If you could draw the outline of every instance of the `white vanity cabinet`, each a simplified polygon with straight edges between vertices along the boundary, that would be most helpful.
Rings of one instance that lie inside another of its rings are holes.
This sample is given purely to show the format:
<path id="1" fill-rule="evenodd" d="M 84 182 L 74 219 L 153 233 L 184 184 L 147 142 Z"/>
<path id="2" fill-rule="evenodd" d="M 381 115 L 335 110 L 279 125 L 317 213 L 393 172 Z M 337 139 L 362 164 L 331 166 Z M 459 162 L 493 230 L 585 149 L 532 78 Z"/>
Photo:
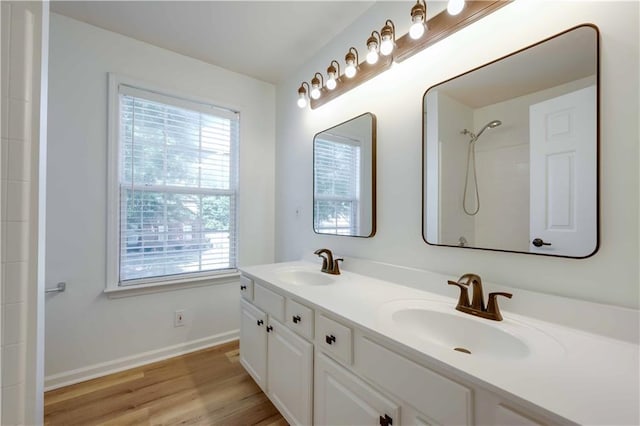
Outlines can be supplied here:
<path id="1" fill-rule="evenodd" d="M 253 289 L 253 304 L 241 299 L 240 362 L 290 424 L 308 425 L 312 424 L 313 388 L 313 344 L 298 335 L 284 324 L 285 303 L 291 301 L 257 283 L 248 284 L 245 279 L 242 284 Z M 296 306 L 292 312 L 301 320 L 296 320 L 295 325 L 314 322 L 304 315 L 298 314 L 300 306 Z"/>
<path id="2" fill-rule="evenodd" d="M 531 407 L 525 408 L 509 399 L 507 395 L 498 395 L 458 377 L 450 371 L 442 371 L 417 353 L 408 350 L 387 337 L 383 337 L 316 304 L 314 309 L 310 308 L 312 303 L 297 295 L 288 293 L 274 285 L 269 285 L 243 277 L 241 307 L 240 358 L 242 364 L 290 424 L 301 425 L 471 425 L 478 424 L 511 426 L 516 425 L 530 426 L 562 423 L 562 419 Z"/>

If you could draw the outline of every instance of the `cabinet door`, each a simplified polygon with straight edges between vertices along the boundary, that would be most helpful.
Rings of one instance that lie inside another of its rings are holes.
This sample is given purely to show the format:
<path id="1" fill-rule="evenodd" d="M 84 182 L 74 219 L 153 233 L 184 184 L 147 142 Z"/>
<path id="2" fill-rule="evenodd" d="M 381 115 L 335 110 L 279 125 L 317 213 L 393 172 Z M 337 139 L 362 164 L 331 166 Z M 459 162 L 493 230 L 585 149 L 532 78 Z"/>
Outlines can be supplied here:
<path id="1" fill-rule="evenodd" d="M 399 406 L 382 395 L 360 379 L 342 367 L 322 353 L 318 353 L 316 357 L 314 384 L 315 390 L 314 413 L 315 425 L 400 425 Z"/>
<path id="2" fill-rule="evenodd" d="M 243 300 L 241 304 L 240 352 L 240 361 L 247 371 L 254 379 L 261 389 L 266 390 L 267 354 L 267 335 L 266 331 L 267 323 L 267 319 L 266 314 L 256 308 Z"/>
<path id="3" fill-rule="evenodd" d="M 268 345 L 268 364 L 267 368 L 268 380 L 268 395 L 289 423 L 299 425 L 311 425 L 312 419 L 313 344 L 300 337 L 274 318 L 270 317 L 269 322 Z"/>

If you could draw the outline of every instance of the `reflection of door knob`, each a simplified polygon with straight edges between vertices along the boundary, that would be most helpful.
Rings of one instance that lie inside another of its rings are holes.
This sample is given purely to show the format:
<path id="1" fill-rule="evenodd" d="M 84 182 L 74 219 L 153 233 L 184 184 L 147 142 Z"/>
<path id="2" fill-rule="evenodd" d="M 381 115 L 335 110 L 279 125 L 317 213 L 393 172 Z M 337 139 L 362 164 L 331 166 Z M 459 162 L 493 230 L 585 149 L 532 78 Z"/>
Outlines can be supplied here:
<path id="1" fill-rule="evenodd" d="M 553 245 L 550 243 L 544 242 L 543 240 L 539 238 L 535 238 L 532 242 L 532 243 L 535 247 L 548 246 Z"/>

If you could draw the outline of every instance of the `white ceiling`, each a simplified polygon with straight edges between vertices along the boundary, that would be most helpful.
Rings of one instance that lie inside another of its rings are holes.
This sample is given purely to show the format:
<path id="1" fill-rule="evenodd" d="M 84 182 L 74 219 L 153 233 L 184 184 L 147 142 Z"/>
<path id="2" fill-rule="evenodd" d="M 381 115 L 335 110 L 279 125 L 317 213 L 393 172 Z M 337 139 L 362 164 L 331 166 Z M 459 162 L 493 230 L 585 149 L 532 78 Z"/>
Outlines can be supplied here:
<path id="1" fill-rule="evenodd" d="M 51 1 L 51 11 L 145 42 L 274 84 L 308 60 L 321 48 L 373 5 L 375 1 Z"/>

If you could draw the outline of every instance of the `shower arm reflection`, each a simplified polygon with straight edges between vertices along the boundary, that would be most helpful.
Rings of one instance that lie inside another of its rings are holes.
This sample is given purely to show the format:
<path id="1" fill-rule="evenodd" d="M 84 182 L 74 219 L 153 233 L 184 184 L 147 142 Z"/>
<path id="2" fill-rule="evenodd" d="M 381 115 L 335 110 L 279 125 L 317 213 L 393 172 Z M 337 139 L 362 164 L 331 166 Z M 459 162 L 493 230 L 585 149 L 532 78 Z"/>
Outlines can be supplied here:
<path id="1" fill-rule="evenodd" d="M 466 128 L 461 131 L 461 134 L 469 135 L 471 139 L 468 146 L 466 170 L 464 191 L 463 194 L 463 209 L 466 215 L 475 216 L 479 211 L 480 207 L 480 202 L 479 193 L 476 170 L 475 153 L 475 143 L 480 137 L 485 130 L 489 128 L 493 129 L 501 125 L 503 123 L 499 120 L 493 120 L 483 126 L 479 132 L 475 134 L 467 129 Z M 471 164 L 473 171 L 473 179 L 476 197 L 476 203 L 475 210 L 471 211 L 467 208 L 467 193 L 469 177 L 469 170 Z"/>

